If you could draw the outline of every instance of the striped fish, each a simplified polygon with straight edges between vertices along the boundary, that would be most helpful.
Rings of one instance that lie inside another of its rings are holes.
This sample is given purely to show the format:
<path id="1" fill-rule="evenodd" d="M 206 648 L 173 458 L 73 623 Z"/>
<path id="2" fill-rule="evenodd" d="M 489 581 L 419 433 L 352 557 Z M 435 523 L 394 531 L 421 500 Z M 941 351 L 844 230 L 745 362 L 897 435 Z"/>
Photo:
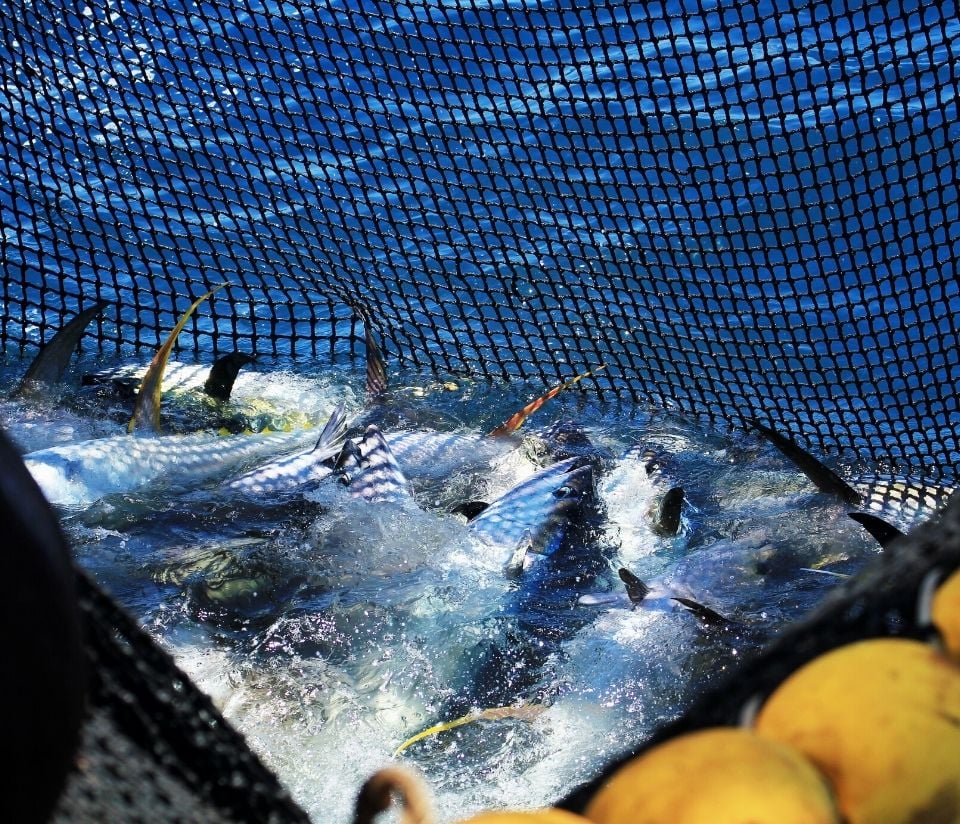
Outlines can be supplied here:
<path id="1" fill-rule="evenodd" d="M 310 433 L 301 431 L 290 433 L 226 436 L 207 434 L 138 437 L 127 435 L 84 441 L 32 452 L 23 460 L 48 500 L 56 506 L 82 508 L 109 494 L 133 491 L 154 482 L 198 483 L 229 472 L 244 463 L 303 446 Z"/>
<path id="2" fill-rule="evenodd" d="M 193 390 L 201 390 L 212 398 L 219 400 L 228 400 L 240 368 L 253 362 L 253 357 L 239 352 L 232 352 L 217 359 L 212 366 L 175 361 L 168 361 L 162 380 L 162 392 Z M 136 397 L 148 365 L 140 364 L 130 364 L 122 366 L 86 373 L 82 376 L 81 383 L 85 386 L 110 386 L 120 397 L 131 400 Z"/>
<path id="3" fill-rule="evenodd" d="M 383 436 L 399 466 L 405 475 L 416 478 L 442 478 L 483 465 L 504 454 L 515 446 L 511 439 L 487 437 L 470 433 L 444 432 L 422 429 L 414 429 L 385 433 Z"/>
<path id="4" fill-rule="evenodd" d="M 352 496 L 368 502 L 395 502 L 411 498 L 408 482 L 382 432 L 374 425 L 369 425 L 361 438 L 349 440 L 344 450 L 338 468 L 341 474 L 341 480 L 347 487 Z"/>
<path id="5" fill-rule="evenodd" d="M 860 507 L 864 510 L 897 522 L 906 527 L 930 517 L 942 509 L 958 487 L 955 481 L 944 481 L 940 483 L 931 483 L 919 478 L 904 475 L 875 473 L 857 476 L 850 481 L 851 485 L 861 496 Z"/>
<path id="6" fill-rule="evenodd" d="M 226 492 L 259 495 L 292 492 L 319 481 L 330 475 L 334 471 L 332 460 L 340 453 L 345 441 L 347 429 L 347 417 L 342 404 L 334 410 L 313 448 L 273 460 L 226 482 L 222 487 Z"/>
<path id="7" fill-rule="evenodd" d="M 526 567 L 531 560 L 528 552 L 546 556 L 553 554 L 561 544 L 571 518 L 592 491 L 593 473 L 590 465 L 584 465 L 575 457 L 545 468 L 515 486 L 488 506 L 470 522 L 470 531 L 488 545 L 507 548 L 512 556 L 519 552 L 526 555 L 526 559 L 511 557 L 509 566 L 516 567 L 520 562 Z"/>
<path id="8" fill-rule="evenodd" d="M 904 475 L 873 473 L 856 476 L 848 481 L 827 467 L 818 459 L 802 448 L 792 439 L 755 420 L 747 423 L 762 434 L 800 469 L 819 490 L 833 495 L 849 505 L 889 519 L 906 528 L 938 512 L 957 488 L 956 482 L 949 480 L 934 484 L 924 479 Z"/>

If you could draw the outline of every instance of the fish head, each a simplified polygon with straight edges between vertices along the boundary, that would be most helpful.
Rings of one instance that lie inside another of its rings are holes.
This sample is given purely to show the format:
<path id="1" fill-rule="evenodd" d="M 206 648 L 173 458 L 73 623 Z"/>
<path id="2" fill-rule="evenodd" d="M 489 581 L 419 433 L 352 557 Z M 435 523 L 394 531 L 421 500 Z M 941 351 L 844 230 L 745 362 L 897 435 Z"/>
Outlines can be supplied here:
<path id="1" fill-rule="evenodd" d="M 576 422 L 568 420 L 560 420 L 524 439 L 524 449 L 531 460 L 541 466 L 573 458 L 580 458 L 594 464 L 595 469 L 599 468 L 602 461 L 612 458 L 608 451 L 594 444 L 585 430 Z"/>
<path id="2" fill-rule="evenodd" d="M 560 545 L 567 528 L 578 514 L 584 501 L 593 493 L 593 471 L 591 465 L 583 463 L 576 457 L 549 466 L 516 485 L 495 501 L 471 522 L 470 529 L 488 544 L 507 547 L 511 554 L 522 542 L 528 542 L 530 552 L 542 555 L 552 554 Z"/>

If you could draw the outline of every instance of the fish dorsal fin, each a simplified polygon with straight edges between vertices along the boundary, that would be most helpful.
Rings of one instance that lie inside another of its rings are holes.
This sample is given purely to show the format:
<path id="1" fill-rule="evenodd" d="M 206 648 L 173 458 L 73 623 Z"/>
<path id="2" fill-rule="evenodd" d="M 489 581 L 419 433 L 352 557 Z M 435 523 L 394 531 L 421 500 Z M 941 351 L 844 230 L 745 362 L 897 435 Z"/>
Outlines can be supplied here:
<path id="1" fill-rule="evenodd" d="M 871 514 L 863 512 L 849 512 L 849 517 L 862 525 L 885 551 L 892 542 L 900 538 L 904 537 L 904 533 L 883 519 Z"/>
<path id="2" fill-rule="evenodd" d="M 88 325 L 108 305 L 106 301 L 97 301 L 95 304 L 80 312 L 63 326 L 41 349 L 31 363 L 13 395 L 18 396 L 28 393 L 39 385 L 55 385 L 61 380 L 74 350 Z"/>
<path id="3" fill-rule="evenodd" d="M 469 522 L 478 516 L 489 507 L 489 503 L 481 501 L 469 501 L 455 506 L 449 511 L 453 514 L 458 514 L 463 515 Z"/>
<path id="4" fill-rule="evenodd" d="M 211 368 L 208 378 L 204 385 L 204 393 L 218 401 L 224 402 L 229 400 L 235 381 L 241 368 L 255 360 L 253 356 L 239 352 L 232 352 L 217 359 Z"/>
<path id="5" fill-rule="evenodd" d="M 618 571 L 618 575 L 625 585 L 627 594 L 632 604 L 637 605 L 641 603 L 651 591 L 650 587 L 629 570 L 622 567 Z"/>
<path id="6" fill-rule="evenodd" d="M 657 508 L 654 530 L 659 534 L 665 536 L 675 536 L 679 530 L 684 499 L 684 489 L 680 487 L 671 487 L 663 496 Z"/>
<path id="7" fill-rule="evenodd" d="M 333 410 L 318 439 L 312 451 L 317 454 L 317 459 L 322 461 L 334 457 L 343 451 L 347 428 L 347 417 L 344 405 L 340 404 Z"/>
<path id="8" fill-rule="evenodd" d="M 225 281 L 195 300 L 182 316 L 166 340 L 158 350 L 142 378 L 132 417 L 128 424 L 127 430 L 130 434 L 139 428 L 155 433 L 160 433 L 160 402 L 163 375 L 169 358 L 178 336 L 197 307 L 216 292 L 228 285 Z"/>
<path id="9" fill-rule="evenodd" d="M 749 419 L 746 423 L 763 435 L 801 470 L 819 490 L 836 496 L 849 505 L 855 506 L 861 504 L 862 496 L 837 474 L 787 436 L 783 435 L 753 419 Z"/>
<path id="10" fill-rule="evenodd" d="M 489 437 L 499 437 L 511 434 L 517 430 L 527 419 L 530 415 L 563 390 L 571 387 L 582 380 L 592 376 L 606 368 L 604 363 L 592 370 L 586 371 L 563 383 L 552 388 L 545 393 L 529 403 L 499 426 L 489 433 Z"/>
<path id="11" fill-rule="evenodd" d="M 671 599 L 684 607 L 696 617 L 700 622 L 706 626 L 715 627 L 724 627 L 729 626 L 734 622 L 712 609 L 694 600 L 684 597 L 674 595 Z"/>
<path id="12" fill-rule="evenodd" d="M 368 401 L 380 398 L 386 392 L 388 387 L 386 366 L 381 350 L 375 340 L 369 322 L 365 321 L 366 369 L 366 377 L 365 388 Z"/>

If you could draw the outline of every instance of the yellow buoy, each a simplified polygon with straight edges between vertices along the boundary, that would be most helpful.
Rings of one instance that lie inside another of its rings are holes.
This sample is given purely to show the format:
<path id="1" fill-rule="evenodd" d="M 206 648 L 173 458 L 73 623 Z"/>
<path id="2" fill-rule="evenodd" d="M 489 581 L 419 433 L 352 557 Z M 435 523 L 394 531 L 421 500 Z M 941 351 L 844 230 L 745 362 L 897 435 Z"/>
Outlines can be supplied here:
<path id="1" fill-rule="evenodd" d="M 805 824 L 827 824 L 839 820 L 829 789 L 823 777 L 803 756 L 788 747 L 744 729 L 731 727 L 706 729 L 675 738 L 656 746 L 626 764 L 597 792 L 586 809 L 586 817 L 597 824 Z"/>
<path id="2" fill-rule="evenodd" d="M 960 668 L 930 646 L 913 640 L 885 638 L 852 643 L 816 658 L 786 679 L 767 700 L 757 717 L 755 731 L 791 746 L 805 754 L 831 781 L 839 808 L 849 824 L 960 821 Z"/>
<path id="3" fill-rule="evenodd" d="M 522 811 L 502 811 L 482 813 L 458 823 L 460 824 L 589 824 L 588 820 L 573 813 L 553 808 L 546 808 L 538 810 Z"/>
<path id="4" fill-rule="evenodd" d="M 957 570 L 942 584 L 938 588 L 933 598 L 931 612 L 932 621 L 940 633 L 945 648 L 949 655 L 960 661 L 960 570 Z"/>

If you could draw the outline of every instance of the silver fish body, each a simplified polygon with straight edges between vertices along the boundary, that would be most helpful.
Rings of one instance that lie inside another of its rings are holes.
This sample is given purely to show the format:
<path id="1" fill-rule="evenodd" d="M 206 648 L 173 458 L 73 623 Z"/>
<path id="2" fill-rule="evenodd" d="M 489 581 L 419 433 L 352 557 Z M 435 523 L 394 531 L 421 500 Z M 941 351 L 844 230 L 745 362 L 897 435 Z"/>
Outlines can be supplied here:
<path id="1" fill-rule="evenodd" d="M 224 491 L 252 495 L 275 494 L 295 491 L 324 479 L 333 473 L 332 461 L 342 449 L 347 429 L 347 422 L 345 410 L 340 405 L 332 414 L 313 448 L 278 458 L 248 471 L 226 482 L 223 487 Z"/>
<path id="2" fill-rule="evenodd" d="M 126 397 L 134 397 L 147 370 L 147 364 L 130 364 L 84 374 L 83 379 L 84 385 L 112 385 L 116 391 Z M 163 376 L 162 391 L 166 392 L 176 390 L 197 390 L 203 387 L 209 375 L 210 366 L 170 360 L 167 364 Z"/>
<path id="3" fill-rule="evenodd" d="M 509 438 L 496 438 L 470 433 L 444 432 L 422 429 L 413 429 L 385 433 L 384 438 L 401 470 L 410 478 L 441 478 L 486 464 L 514 448 L 516 442 Z"/>
<path id="4" fill-rule="evenodd" d="M 862 497 L 861 509 L 893 521 L 902 527 L 907 528 L 933 515 L 945 506 L 949 498 L 958 488 L 956 482 L 948 481 L 937 484 L 909 476 L 879 473 L 859 476 L 851 480 L 851 484 Z"/>
<path id="5" fill-rule="evenodd" d="M 583 465 L 578 458 L 571 458 L 547 467 L 518 484 L 492 503 L 470 523 L 470 531 L 491 546 L 506 547 L 512 552 L 526 544 L 531 552 L 542 555 L 552 555 L 560 545 L 571 518 L 592 491 L 593 473 L 590 465 Z"/>
<path id="6" fill-rule="evenodd" d="M 351 440 L 340 468 L 342 481 L 349 489 L 351 496 L 369 502 L 392 502 L 405 501 L 411 497 L 408 481 L 383 433 L 374 425 L 369 425 L 362 437 Z"/>
<path id="7" fill-rule="evenodd" d="M 35 451 L 25 456 L 24 461 L 43 493 L 52 504 L 63 507 L 82 508 L 107 495 L 132 491 L 159 480 L 180 484 L 202 482 L 234 469 L 245 462 L 260 459 L 302 446 L 311 433 L 299 431 L 290 433 L 226 436 L 204 433 L 200 434 L 147 437 L 124 435 L 86 441 Z"/>

